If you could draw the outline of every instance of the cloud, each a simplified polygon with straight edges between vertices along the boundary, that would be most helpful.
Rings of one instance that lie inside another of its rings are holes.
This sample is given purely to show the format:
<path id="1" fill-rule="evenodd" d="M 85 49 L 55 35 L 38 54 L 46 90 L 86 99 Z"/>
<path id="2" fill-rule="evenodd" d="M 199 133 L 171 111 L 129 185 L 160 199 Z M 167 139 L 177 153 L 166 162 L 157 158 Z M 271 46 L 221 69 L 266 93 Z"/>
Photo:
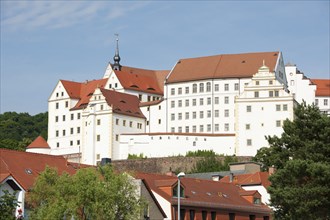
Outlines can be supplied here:
<path id="1" fill-rule="evenodd" d="M 99 19 L 107 21 L 111 21 L 120 17 L 124 16 L 131 11 L 140 9 L 147 4 L 144 2 L 117 2 L 95 1 L 26 1 L 5 1 L 1 2 L 1 26 L 10 31 L 44 29 L 55 29 L 69 27 L 96 19 Z"/>

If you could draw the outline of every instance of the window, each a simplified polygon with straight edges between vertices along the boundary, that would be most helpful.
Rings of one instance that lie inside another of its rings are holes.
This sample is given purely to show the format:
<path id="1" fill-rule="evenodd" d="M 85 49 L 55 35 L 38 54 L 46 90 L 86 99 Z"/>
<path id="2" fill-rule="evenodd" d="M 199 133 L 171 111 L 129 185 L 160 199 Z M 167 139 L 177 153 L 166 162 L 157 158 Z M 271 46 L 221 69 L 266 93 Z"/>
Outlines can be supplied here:
<path id="1" fill-rule="evenodd" d="M 65 115 L 62 116 L 63 121 L 65 121 Z"/>
<path id="2" fill-rule="evenodd" d="M 240 84 L 236 83 L 234 85 L 234 90 L 237 91 L 239 90 L 239 85 Z"/>
<path id="3" fill-rule="evenodd" d="M 219 104 L 219 97 L 215 97 L 214 99 L 214 103 L 217 104 Z"/>
<path id="4" fill-rule="evenodd" d="M 224 126 L 224 131 L 229 131 L 229 123 L 225 123 Z"/>
<path id="5" fill-rule="evenodd" d="M 205 84 L 201 83 L 199 85 L 199 92 L 204 92 L 204 85 Z"/>
<path id="6" fill-rule="evenodd" d="M 80 119 L 81 115 L 81 113 L 77 113 L 77 119 Z"/>
<path id="7" fill-rule="evenodd" d="M 97 119 L 97 125 L 100 125 L 101 124 L 101 120 L 99 119 Z"/>
<path id="8" fill-rule="evenodd" d="M 160 111 L 161 109 L 161 105 L 160 104 L 158 108 L 159 108 Z"/>
<path id="9" fill-rule="evenodd" d="M 158 119 L 158 124 L 161 124 L 161 119 Z"/>
<path id="10" fill-rule="evenodd" d="M 195 106 L 196 106 L 196 99 L 193 99 L 192 101 L 192 105 Z"/>
<path id="11" fill-rule="evenodd" d="M 200 105 L 203 105 L 205 103 L 203 101 L 205 100 L 202 98 L 200 98 Z"/>
<path id="12" fill-rule="evenodd" d="M 77 145 L 80 145 L 80 140 L 77 140 Z"/>
<path id="13" fill-rule="evenodd" d="M 193 116 L 191 117 L 194 119 L 196 119 L 197 115 L 197 113 L 196 112 L 192 112 Z"/>
<path id="14" fill-rule="evenodd" d="M 271 80 L 269 80 L 269 85 L 273 85 L 273 81 Z"/>
<path id="15" fill-rule="evenodd" d="M 178 100 L 178 107 L 182 107 L 182 100 Z"/>
<path id="16" fill-rule="evenodd" d="M 68 108 L 68 101 L 65 102 L 65 107 Z"/>
<path id="17" fill-rule="evenodd" d="M 100 160 L 100 154 L 96 154 L 96 160 Z"/>
<path id="18" fill-rule="evenodd" d="M 229 84 L 224 84 L 224 91 L 229 91 Z"/>
<path id="19" fill-rule="evenodd" d="M 178 120 L 182 120 L 182 113 L 178 113 Z"/>
<path id="20" fill-rule="evenodd" d="M 97 141 L 100 141 L 100 135 L 97 135 L 96 137 Z"/>
<path id="21" fill-rule="evenodd" d="M 219 110 L 215 110 L 214 115 L 214 117 L 219 117 Z"/>
<path id="22" fill-rule="evenodd" d="M 210 92 L 211 90 L 211 83 L 209 82 L 207 82 L 206 87 L 206 92 Z"/>
<path id="23" fill-rule="evenodd" d="M 246 124 L 245 126 L 246 130 L 250 130 L 250 124 Z"/>
<path id="24" fill-rule="evenodd" d="M 281 105 L 277 104 L 276 107 L 276 111 L 281 111 Z"/>
<path id="25" fill-rule="evenodd" d="M 255 85 L 259 85 L 259 81 L 254 82 L 257 84 Z"/>
<path id="26" fill-rule="evenodd" d="M 319 102 L 319 100 L 317 99 L 315 99 L 315 105 L 317 106 Z"/>
<path id="27" fill-rule="evenodd" d="M 77 132 L 79 135 L 80 131 L 80 127 L 77 127 Z"/>
<path id="28" fill-rule="evenodd" d="M 173 88 L 171 88 L 171 95 L 175 95 L 175 89 Z"/>
<path id="29" fill-rule="evenodd" d="M 279 91 L 275 91 L 275 97 L 278 97 L 279 95 Z"/>
<path id="30" fill-rule="evenodd" d="M 186 99 L 185 102 L 185 106 L 188 107 L 189 105 L 189 99 Z"/>
<path id="31" fill-rule="evenodd" d="M 55 116 L 55 122 L 58 122 L 58 116 Z"/>
<path id="32" fill-rule="evenodd" d="M 229 213 L 229 220 L 235 220 L 235 213 Z"/>
<path id="33" fill-rule="evenodd" d="M 274 96 L 273 91 L 269 91 L 269 97 L 273 97 Z"/>
<path id="34" fill-rule="evenodd" d="M 185 119 L 189 119 L 189 112 L 185 112 Z"/>
<path id="35" fill-rule="evenodd" d="M 195 125 L 193 126 L 192 127 L 192 132 L 195 133 L 196 133 L 197 129 L 196 125 Z"/>
<path id="36" fill-rule="evenodd" d="M 252 110 L 251 106 L 249 104 L 247 107 L 246 105 L 246 110 L 247 112 L 251 112 Z"/>
<path id="37" fill-rule="evenodd" d="M 197 84 L 193 84 L 193 93 L 197 93 Z"/>
<path id="38" fill-rule="evenodd" d="M 126 120 L 123 120 L 123 126 L 126 126 Z"/>
<path id="39" fill-rule="evenodd" d="M 74 128 L 70 128 L 70 134 L 73 134 L 74 132 Z"/>
<path id="40" fill-rule="evenodd" d="M 254 97 L 257 97 L 255 98 L 259 97 L 259 92 L 257 91 L 254 92 Z"/>
<path id="41" fill-rule="evenodd" d="M 208 110 L 207 113 L 207 117 L 210 118 L 211 118 L 211 110 Z"/>
<path id="42" fill-rule="evenodd" d="M 219 130 L 219 124 L 215 124 L 215 131 L 218 132 Z"/>
<path id="43" fill-rule="evenodd" d="M 151 100 L 151 96 L 149 94 L 147 97 L 147 101 L 150 102 Z"/>
<path id="44" fill-rule="evenodd" d="M 261 204 L 261 199 L 259 198 L 254 198 L 254 202 L 253 200 L 254 204 Z"/>
<path id="45" fill-rule="evenodd" d="M 207 132 L 211 132 L 211 124 L 207 124 Z"/>
<path id="46" fill-rule="evenodd" d="M 216 220 L 216 212 L 212 211 L 211 214 L 211 220 Z"/>
<path id="47" fill-rule="evenodd" d="M 204 132 L 204 126 L 202 125 L 200 125 L 200 129 L 199 127 L 200 132 Z"/>
<path id="48" fill-rule="evenodd" d="M 172 190 L 172 196 L 174 197 L 178 197 L 178 185 L 175 185 Z M 180 184 L 180 198 L 184 198 L 184 189 Z"/>
<path id="49" fill-rule="evenodd" d="M 140 101 L 142 101 L 142 95 L 140 93 L 138 96 Z"/>
<path id="50" fill-rule="evenodd" d="M 60 146 L 58 141 L 56 144 L 57 148 Z"/>
<path id="51" fill-rule="evenodd" d="M 280 120 L 276 120 L 276 127 L 281 127 L 281 121 Z"/>
<path id="52" fill-rule="evenodd" d="M 215 88 L 214 89 L 215 91 L 219 91 L 219 84 L 215 84 Z"/>
<path id="53" fill-rule="evenodd" d="M 118 86 L 118 83 L 115 83 L 115 88 L 119 87 Z"/>
<path id="54" fill-rule="evenodd" d="M 118 141 L 119 141 L 119 135 L 117 133 L 115 136 L 115 140 Z"/>
<path id="55" fill-rule="evenodd" d="M 178 94 L 181 95 L 182 93 L 182 88 L 178 88 Z"/>
<path id="56" fill-rule="evenodd" d="M 207 105 L 210 105 L 211 103 L 211 98 L 209 96 L 207 99 Z"/>
<path id="57" fill-rule="evenodd" d="M 182 126 L 178 127 L 178 132 L 181 133 L 182 133 L 182 127 L 180 127 Z"/>
<path id="58" fill-rule="evenodd" d="M 190 219 L 188 220 L 195 220 L 195 210 L 190 210 L 189 213 Z"/>
<path id="59" fill-rule="evenodd" d="M 171 101 L 171 108 L 175 108 L 175 101 Z"/>
<path id="60" fill-rule="evenodd" d="M 171 127 L 171 132 L 174 133 L 175 132 L 175 128 L 173 127 Z"/>
<path id="61" fill-rule="evenodd" d="M 247 139 L 247 146 L 252 146 L 252 139 Z"/>
<path id="62" fill-rule="evenodd" d="M 175 114 L 173 112 L 171 115 L 171 120 L 174 121 L 175 119 Z"/>
<path id="63" fill-rule="evenodd" d="M 119 119 L 117 117 L 116 121 L 116 125 L 119 125 Z"/>
<path id="64" fill-rule="evenodd" d="M 324 99 L 324 106 L 327 106 L 328 104 L 328 99 Z"/>
<path id="65" fill-rule="evenodd" d="M 67 135 L 66 134 L 66 130 L 63 130 L 62 133 L 63 136 Z"/>
<path id="66" fill-rule="evenodd" d="M 230 110 L 226 109 L 224 111 L 224 117 L 229 117 L 229 111 Z"/>
<path id="67" fill-rule="evenodd" d="M 229 98 L 230 97 L 226 96 L 224 98 L 224 104 L 229 104 Z"/>
<path id="68" fill-rule="evenodd" d="M 70 146 L 73 146 L 73 141 L 71 140 L 70 142 Z"/>
<path id="69" fill-rule="evenodd" d="M 59 135 L 59 131 L 57 129 L 56 131 L 56 137 L 60 136 Z"/>
<path id="70" fill-rule="evenodd" d="M 185 132 L 188 133 L 189 133 L 189 126 L 186 126 L 185 128 Z"/>
<path id="71" fill-rule="evenodd" d="M 202 220 L 207 220 L 207 211 L 202 211 Z"/>
<path id="72" fill-rule="evenodd" d="M 288 109 L 288 105 L 287 104 L 283 104 L 283 111 L 287 111 Z"/>
<path id="73" fill-rule="evenodd" d="M 100 110 L 103 110 L 103 105 L 100 105 Z"/>
<path id="74" fill-rule="evenodd" d="M 202 111 L 200 111 L 200 118 L 204 118 L 204 112 Z"/>
<path id="75" fill-rule="evenodd" d="M 133 122 L 131 120 L 129 123 L 129 127 L 133 127 Z"/>
<path id="76" fill-rule="evenodd" d="M 249 220 L 255 220 L 256 218 L 256 216 L 254 215 L 249 215 Z"/>
<path id="77" fill-rule="evenodd" d="M 56 97 L 60 96 L 59 95 L 59 93 L 56 93 Z"/>
<path id="78" fill-rule="evenodd" d="M 59 103 L 57 101 L 56 105 L 56 109 L 60 108 L 59 107 Z"/>
<path id="79" fill-rule="evenodd" d="M 189 87 L 185 87 L 185 94 L 189 94 Z"/>

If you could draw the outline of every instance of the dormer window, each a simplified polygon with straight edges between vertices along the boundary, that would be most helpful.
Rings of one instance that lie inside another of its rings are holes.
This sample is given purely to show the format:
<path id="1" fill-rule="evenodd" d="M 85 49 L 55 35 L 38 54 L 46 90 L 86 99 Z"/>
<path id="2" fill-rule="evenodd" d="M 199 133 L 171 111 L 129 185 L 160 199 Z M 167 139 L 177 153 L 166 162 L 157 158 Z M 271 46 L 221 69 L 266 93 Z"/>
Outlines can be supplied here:
<path id="1" fill-rule="evenodd" d="M 253 199 L 253 203 L 256 204 L 261 204 L 261 199 L 259 198 L 254 197 Z"/>
<path id="2" fill-rule="evenodd" d="M 178 185 L 175 185 L 172 190 L 172 193 L 173 197 L 178 197 Z M 180 198 L 184 198 L 184 189 L 180 184 Z"/>

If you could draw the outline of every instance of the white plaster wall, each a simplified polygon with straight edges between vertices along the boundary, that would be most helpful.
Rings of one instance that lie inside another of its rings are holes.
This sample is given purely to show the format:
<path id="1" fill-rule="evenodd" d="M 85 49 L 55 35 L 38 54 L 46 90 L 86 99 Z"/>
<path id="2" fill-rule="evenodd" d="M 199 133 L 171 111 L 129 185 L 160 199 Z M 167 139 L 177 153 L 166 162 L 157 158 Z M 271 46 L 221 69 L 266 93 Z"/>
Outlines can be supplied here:
<path id="1" fill-rule="evenodd" d="M 330 116 L 330 97 L 324 96 L 317 96 L 316 98 L 315 96 L 315 101 L 320 110 Z M 328 101 L 325 101 L 326 100 Z"/>
<path id="2" fill-rule="evenodd" d="M 21 190 L 16 192 L 15 197 L 18 202 L 18 204 L 15 212 L 15 216 L 19 215 L 18 214 L 18 209 L 21 208 L 23 212 L 23 216 L 24 214 L 24 210 L 25 196 L 25 192 L 22 188 Z M 3 181 L 0 185 L 0 196 L 1 198 L 4 194 L 3 190 L 9 190 L 7 191 L 11 194 L 15 193 L 15 191 L 8 185 L 6 181 L 9 179 L 13 180 L 19 187 L 19 184 L 11 177 L 9 177 Z"/>
<path id="3" fill-rule="evenodd" d="M 144 106 L 140 108 L 142 112 L 145 116 L 148 123 L 146 125 L 146 131 L 147 133 L 154 132 L 164 132 L 166 129 L 166 102 L 162 101 L 162 102 L 156 105 L 150 105 Z"/>
<path id="4" fill-rule="evenodd" d="M 171 217 L 173 217 L 171 213 L 171 203 L 155 192 L 153 190 L 152 192 L 159 204 L 161 206 L 167 217 L 168 218 L 164 218 L 164 220 L 167 219 L 174 219 Z"/>
<path id="5" fill-rule="evenodd" d="M 26 149 L 26 152 L 34 153 L 45 154 L 51 154 L 51 149 L 47 148 L 28 148 L 30 149 Z"/>
<path id="6" fill-rule="evenodd" d="M 183 135 L 161 134 L 148 134 L 136 135 L 132 135 L 122 135 L 120 143 L 121 155 L 121 159 L 127 159 L 128 154 L 135 154 L 139 155 L 141 153 L 149 158 L 156 157 L 165 157 L 169 156 L 186 155 L 187 151 L 208 150 L 212 150 L 219 154 L 230 155 L 234 155 L 234 146 L 235 136 L 205 136 Z"/>

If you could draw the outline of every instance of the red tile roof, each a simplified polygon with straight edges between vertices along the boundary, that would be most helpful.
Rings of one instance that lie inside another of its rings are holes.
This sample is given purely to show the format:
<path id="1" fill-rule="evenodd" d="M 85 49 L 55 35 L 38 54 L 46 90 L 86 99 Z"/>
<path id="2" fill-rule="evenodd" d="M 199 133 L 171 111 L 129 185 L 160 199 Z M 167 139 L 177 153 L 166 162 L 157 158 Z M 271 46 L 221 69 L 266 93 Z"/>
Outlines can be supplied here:
<path id="1" fill-rule="evenodd" d="M 220 208 L 222 209 L 227 208 L 233 210 L 239 210 L 252 211 L 260 213 L 265 213 L 269 214 L 270 210 L 267 206 L 263 205 L 255 205 L 249 202 L 240 196 L 242 189 L 239 187 L 232 184 L 222 183 L 218 181 L 205 180 L 183 177 L 185 178 L 181 178 L 181 182 L 184 187 L 184 198 L 181 199 L 181 204 L 184 206 L 194 206 L 203 207 Z M 168 201 L 173 205 L 177 205 L 177 200 L 163 190 L 164 184 L 160 187 L 158 185 L 161 180 L 165 183 L 167 182 L 169 187 L 173 186 L 173 181 L 176 182 L 177 181 L 177 177 L 155 174 L 140 173 L 136 173 L 136 178 L 142 179 L 147 183 L 151 190 L 158 194 Z"/>
<path id="2" fill-rule="evenodd" d="M 147 92 L 149 93 L 163 95 L 164 82 L 166 77 L 170 71 L 168 70 L 161 70 L 159 71 L 142 69 L 124 66 L 123 65 L 121 71 L 114 71 L 122 86 L 126 89 Z"/>
<path id="3" fill-rule="evenodd" d="M 47 142 L 42 136 L 38 136 L 31 144 L 27 146 L 27 149 L 36 148 L 50 148 Z"/>
<path id="4" fill-rule="evenodd" d="M 270 71 L 273 71 L 276 67 L 277 61 L 280 55 L 280 52 L 260 52 L 258 53 L 230 54 L 219 55 L 203 57 L 183 59 L 179 60 L 170 74 L 168 78 L 166 83 L 172 83 L 188 81 L 201 80 L 205 79 L 226 78 L 243 78 L 252 77 L 258 70 L 262 65 L 264 60 L 266 65 L 269 67 Z"/>
<path id="5" fill-rule="evenodd" d="M 89 102 L 91 96 L 97 87 L 98 88 L 103 88 L 107 81 L 107 79 L 101 79 L 97 80 L 87 81 L 83 83 L 73 82 L 74 81 L 60 80 L 60 81 L 63 85 L 70 98 L 75 99 L 79 99 L 78 103 L 72 108 L 75 109 L 79 109 L 85 107 Z"/>
<path id="6" fill-rule="evenodd" d="M 145 118 L 139 107 L 140 102 L 137 96 L 132 95 L 119 92 L 116 91 L 103 89 L 102 88 L 100 89 L 107 102 L 109 106 L 112 106 L 113 110 L 113 112 L 120 114 L 132 116 L 134 117 Z"/>
<path id="7" fill-rule="evenodd" d="M 43 172 L 46 166 L 57 168 L 58 172 L 62 175 L 63 171 L 73 175 L 76 171 L 75 167 L 68 163 L 65 158 L 61 156 L 57 156 L 41 154 L 24 152 L 5 149 L 0 149 L 0 175 L 4 176 L 9 173 L 13 176 L 18 183 L 26 190 L 29 190 L 33 185 L 38 175 Z"/>
<path id="8" fill-rule="evenodd" d="M 319 96 L 330 97 L 330 79 L 311 79 L 314 84 L 316 84 L 317 87 L 316 94 L 314 95 Z"/>
<path id="9" fill-rule="evenodd" d="M 243 186 L 252 185 L 263 185 L 266 189 L 269 185 L 270 187 L 270 182 L 268 179 L 269 175 L 268 172 L 255 172 L 257 173 L 249 174 L 239 174 L 235 175 L 233 179 L 233 183 L 236 184 Z M 230 181 L 230 176 L 224 176 L 220 181 L 220 182 L 225 183 L 229 183 Z"/>

